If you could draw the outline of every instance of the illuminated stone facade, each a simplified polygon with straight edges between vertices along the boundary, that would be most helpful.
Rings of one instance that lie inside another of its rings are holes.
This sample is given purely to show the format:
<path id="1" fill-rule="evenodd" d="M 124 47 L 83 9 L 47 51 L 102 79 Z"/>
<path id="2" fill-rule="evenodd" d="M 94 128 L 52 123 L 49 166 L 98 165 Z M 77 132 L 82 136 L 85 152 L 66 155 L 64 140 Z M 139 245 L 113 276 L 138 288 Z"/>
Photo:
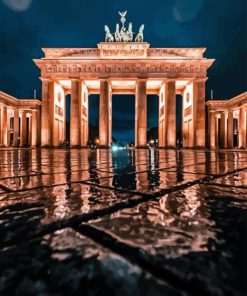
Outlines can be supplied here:
<path id="1" fill-rule="evenodd" d="M 247 126 L 247 91 L 235 97 L 227 100 L 211 100 L 206 103 L 207 107 L 208 119 L 208 143 L 211 148 L 247 148 L 247 136 L 246 132 Z"/>
<path id="2" fill-rule="evenodd" d="M 41 109 L 41 103 L 39 100 L 31 99 L 18 99 L 5 93 L 0 91 L 0 147 L 16 147 L 37 146 L 41 143 L 40 139 L 41 131 L 40 127 Z"/>
<path id="3" fill-rule="evenodd" d="M 183 140 L 183 147 L 205 147 L 206 133 L 205 116 L 205 83 L 207 79 L 207 71 L 214 61 L 203 56 L 206 48 L 151 48 L 147 42 L 104 42 L 99 44 L 97 48 L 44 48 L 45 57 L 34 61 L 41 71 L 42 95 L 41 146 L 58 146 L 60 142 L 65 139 L 65 116 L 66 110 L 65 95 L 71 94 L 70 146 L 86 146 L 88 138 L 88 95 L 93 94 L 100 94 L 99 113 L 99 144 L 103 147 L 111 147 L 112 131 L 112 94 L 135 94 L 136 99 L 135 108 L 135 147 L 143 147 L 147 146 L 147 94 L 155 94 L 159 96 L 159 147 L 176 147 L 176 93 L 183 96 L 183 118 L 182 122 Z"/>

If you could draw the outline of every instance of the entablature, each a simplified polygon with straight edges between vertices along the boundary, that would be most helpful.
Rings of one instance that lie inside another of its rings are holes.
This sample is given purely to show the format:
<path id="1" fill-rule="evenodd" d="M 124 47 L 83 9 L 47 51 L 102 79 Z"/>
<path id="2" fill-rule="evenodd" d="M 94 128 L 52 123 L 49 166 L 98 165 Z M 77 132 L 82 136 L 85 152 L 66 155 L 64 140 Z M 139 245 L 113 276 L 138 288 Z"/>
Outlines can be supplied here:
<path id="1" fill-rule="evenodd" d="M 193 78 L 197 77 L 201 78 L 206 77 L 207 70 L 215 60 L 175 60 L 160 61 L 156 60 L 149 61 L 145 60 L 128 60 L 115 62 L 115 60 L 102 60 L 94 61 L 90 60 L 86 61 L 80 60 L 44 60 L 33 60 L 41 70 L 41 76 L 49 78 L 53 76 L 57 76 L 61 78 L 84 77 L 104 78 L 108 76 L 123 77 L 150 77 L 154 78 L 158 77 L 171 78 Z"/>
<path id="2" fill-rule="evenodd" d="M 210 111 L 215 111 L 235 109 L 245 106 L 247 110 L 247 92 L 245 92 L 237 96 L 227 100 L 211 100 L 206 102 L 206 105 L 209 107 Z"/>
<path id="3" fill-rule="evenodd" d="M 43 52 L 45 53 L 45 57 L 43 59 L 105 59 L 113 58 L 111 59 L 130 59 L 134 58 L 139 59 L 168 59 L 172 58 L 181 59 L 204 59 L 204 53 L 206 50 L 206 48 L 150 48 L 150 44 L 143 42 L 102 42 L 97 45 L 97 48 L 42 48 Z"/>
<path id="4" fill-rule="evenodd" d="M 0 104 L 16 109 L 20 109 L 27 110 L 36 109 L 41 105 L 41 101 L 36 99 L 19 99 L 8 94 L 4 92 L 0 91 Z"/>

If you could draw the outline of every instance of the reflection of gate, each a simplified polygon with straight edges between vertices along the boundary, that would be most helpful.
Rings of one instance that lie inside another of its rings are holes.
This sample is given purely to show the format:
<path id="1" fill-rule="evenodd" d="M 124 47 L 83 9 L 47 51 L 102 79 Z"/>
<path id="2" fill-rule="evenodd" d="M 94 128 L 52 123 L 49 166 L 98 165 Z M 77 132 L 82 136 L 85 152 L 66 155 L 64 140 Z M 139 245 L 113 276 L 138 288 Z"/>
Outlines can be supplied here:
<path id="1" fill-rule="evenodd" d="M 238 147 L 239 143 L 239 137 L 238 124 L 238 120 L 239 119 L 235 118 L 233 120 L 233 145 L 234 147 Z"/>

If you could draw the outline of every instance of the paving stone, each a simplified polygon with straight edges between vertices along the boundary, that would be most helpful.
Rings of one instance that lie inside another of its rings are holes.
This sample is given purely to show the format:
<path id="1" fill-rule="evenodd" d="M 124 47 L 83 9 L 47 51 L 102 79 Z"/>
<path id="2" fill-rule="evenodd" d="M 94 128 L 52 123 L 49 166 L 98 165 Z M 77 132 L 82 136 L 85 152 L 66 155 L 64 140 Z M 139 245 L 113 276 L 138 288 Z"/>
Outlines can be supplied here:
<path id="1" fill-rule="evenodd" d="M 122 257 L 114 253 L 95 243 L 91 240 L 77 233 L 71 229 L 67 228 L 36 239 L 36 240 L 6 249 L 0 253 L 1 270 L 0 273 L 0 293 L 4 295 L 28 295 L 76 295 L 80 294 L 85 295 L 134 295 L 164 295 L 164 293 L 176 293 L 173 295 L 183 295 L 176 292 L 166 284 L 156 280 L 149 274 Z"/>
<path id="2" fill-rule="evenodd" d="M 2 250 L 0 252 L 0 294 L 11 295 L 122 295 L 239 295 L 243 294 L 245 283 L 246 258 L 247 162 L 247 152 L 218 151 L 212 152 L 185 150 L 167 150 L 159 149 L 114 151 L 101 149 L 97 150 L 77 149 L 66 150 L 60 149 L 27 149 L 25 150 L 1 150 L 0 157 L 0 233 Z M 169 188 L 169 194 L 163 194 Z"/>
<path id="3" fill-rule="evenodd" d="M 243 171 L 237 172 L 233 174 L 222 177 L 220 177 L 212 181 L 211 183 L 223 185 L 237 186 L 235 187 L 241 186 L 245 186 L 247 189 L 247 170 L 245 171 Z"/>
<path id="4" fill-rule="evenodd" d="M 237 265 L 242 258 L 246 258 L 240 245 L 244 240 L 244 228 L 246 232 L 247 204 L 245 195 L 244 204 L 241 200 L 225 197 L 222 195 L 214 196 L 214 191 L 204 185 L 197 185 L 184 190 L 164 196 L 158 199 L 143 203 L 133 208 L 122 210 L 114 214 L 103 217 L 96 222 L 92 221 L 91 224 L 122 241 L 130 245 L 141 248 L 154 257 L 159 259 L 160 264 L 172 266 L 176 271 L 181 273 L 181 277 L 186 277 L 188 272 L 205 287 L 210 286 L 212 289 L 212 295 L 225 295 L 226 291 L 223 287 L 227 287 L 234 295 L 234 289 L 241 286 L 242 292 L 244 283 L 241 273 L 237 271 L 239 266 Z M 242 229 L 241 235 L 229 225 L 235 221 L 235 227 Z"/>

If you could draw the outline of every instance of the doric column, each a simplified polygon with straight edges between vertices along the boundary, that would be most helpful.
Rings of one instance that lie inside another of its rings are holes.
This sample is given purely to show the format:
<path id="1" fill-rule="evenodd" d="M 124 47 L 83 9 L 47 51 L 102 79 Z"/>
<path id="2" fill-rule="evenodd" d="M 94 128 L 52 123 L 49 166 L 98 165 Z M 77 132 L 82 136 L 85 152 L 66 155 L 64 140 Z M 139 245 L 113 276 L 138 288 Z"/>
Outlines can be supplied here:
<path id="1" fill-rule="evenodd" d="M 233 148 L 233 111 L 229 111 L 228 113 L 227 130 L 227 148 Z"/>
<path id="2" fill-rule="evenodd" d="M 7 135 L 8 131 L 7 118 L 8 117 L 7 114 L 7 106 L 2 106 L 2 116 L 1 120 L 2 124 L 1 135 L 1 145 L 6 147 L 7 145 Z"/>
<path id="3" fill-rule="evenodd" d="M 36 145 L 37 147 L 37 138 L 38 134 L 37 123 L 37 110 L 32 110 L 32 120 L 31 137 L 31 146 L 35 147 Z"/>
<path id="4" fill-rule="evenodd" d="M 210 137 L 210 148 L 215 148 L 216 146 L 216 117 L 214 112 L 210 112 L 210 123 L 209 127 Z"/>
<path id="5" fill-rule="evenodd" d="M 10 132 L 11 128 L 10 124 L 10 120 L 11 116 L 10 118 L 11 113 L 9 112 L 8 111 L 11 111 L 7 109 L 7 145 L 9 148 L 11 144 L 11 139 L 10 135 L 11 136 Z"/>
<path id="6" fill-rule="evenodd" d="M 2 145 L 2 108 L 4 107 L 0 106 L 0 148 Z"/>
<path id="7" fill-rule="evenodd" d="M 226 116 L 225 112 L 221 112 L 220 130 L 220 146 L 221 148 L 225 148 L 226 146 Z"/>
<path id="8" fill-rule="evenodd" d="M 81 83 L 78 79 L 73 79 L 71 82 L 71 96 L 70 117 L 70 145 L 73 146 L 80 146 L 80 136 L 81 116 Z"/>
<path id="9" fill-rule="evenodd" d="M 81 145 L 82 147 L 86 147 L 88 140 L 88 124 L 89 126 L 88 119 L 88 91 L 86 86 L 83 82 L 82 86 L 82 90 L 81 107 L 81 116 L 80 114 L 81 122 L 81 133 L 80 131 L 81 137 Z"/>
<path id="10" fill-rule="evenodd" d="M 99 136 L 100 146 L 107 147 L 111 146 L 111 108 L 110 104 L 111 100 L 111 93 L 110 84 L 108 80 L 105 79 L 103 80 L 104 79 L 100 80 L 100 89 L 99 116 Z"/>
<path id="11" fill-rule="evenodd" d="M 193 117 L 194 137 L 194 147 L 199 147 L 204 148 L 205 146 L 206 135 L 205 128 L 205 79 L 201 79 L 203 80 L 195 80 L 193 83 Z"/>
<path id="12" fill-rule="evenodd" d="M 244 108 L 242 106 L 239 110 L 239 147 L 242 148 L 246 148 L 246 112 Z"/>
<path id="13" fill-rule="evenodd" d="M 13 146 L 17 147 L 18 145 L 19 129 L 19 110 L 14 110 L 14 115 L 13 130 Z"/>
<path id="14" fill-rule="evenodd" d="M 136 92 L 135 113 L 135 146 L 140 148 L 145 147 L 146 147 L 147 143 L 147 105 L 146 84 L 146 79 L 138 79 L 136 83 Z"/>
<path id="15" fill-rule="evenodd" d="M 64 108 L 63 119 L 63 128 L 64 134 L 63 132 L 64 136 L 64 141 L 65 139 L 68 140 L 70 139 L 67 139 L 67 131 L 66 116 L 67 112 L 66 108 L 67 110 L 66 101 L 66 97 L 67 93 L 65 91 L 64 93 L 64 103 L 63 110 Z"/>
<path id="16" fill-rule="evenodd" d="M 165 121 L 164 114 L 164 93 L 165 85 L 163 82 L 163 85 L 161 87 L 159 97 L 159 110 L 158 119 L 159 117 L 158 125 L 159 123 L 158 132 L 159 133 L 158 135 L 159 139 L 158 140 L 159 147 L 163 147 L 165 146 L 164 141 L 164 119 Z"/>
<path id="17" fill-rule="evenodd" d="M 41 145 L 44 146 L 52 146 L 53 142 L 54 117 L 54 83 L 50 80 L 46 79 L 42 79 L 42 97 L 41 118 Z"/>
<path id="18" fill-rule="evenodd" d="M 21 123 L 21 146 L 26 146 L 27 144 L 27 116 L 26 111 L 24 111 L 22 112 Z"/>
<path id="19" fill-rule="evenodd" d="M 37 109 L 37 145 L 40 146 L 41 144 L 41 106 L 38 106 Z"/>
<path id="20" fill-rule="evenodd" d="M 29 114 L 29 121 L 28 121 L 29 123 L 27 127 L 28 131 L 28 141 L 27 145 L 30 146 L 32 145 L 32 124 L 33 120 L 32 118 L 32 114 Z"/>
<path id="21" fill-rule="evenodd" d="M 176 96 L 175 81 L 166 81 L 165 86 L 165 137 L 165 146 L 168 147 L 176 147 Z"/>

